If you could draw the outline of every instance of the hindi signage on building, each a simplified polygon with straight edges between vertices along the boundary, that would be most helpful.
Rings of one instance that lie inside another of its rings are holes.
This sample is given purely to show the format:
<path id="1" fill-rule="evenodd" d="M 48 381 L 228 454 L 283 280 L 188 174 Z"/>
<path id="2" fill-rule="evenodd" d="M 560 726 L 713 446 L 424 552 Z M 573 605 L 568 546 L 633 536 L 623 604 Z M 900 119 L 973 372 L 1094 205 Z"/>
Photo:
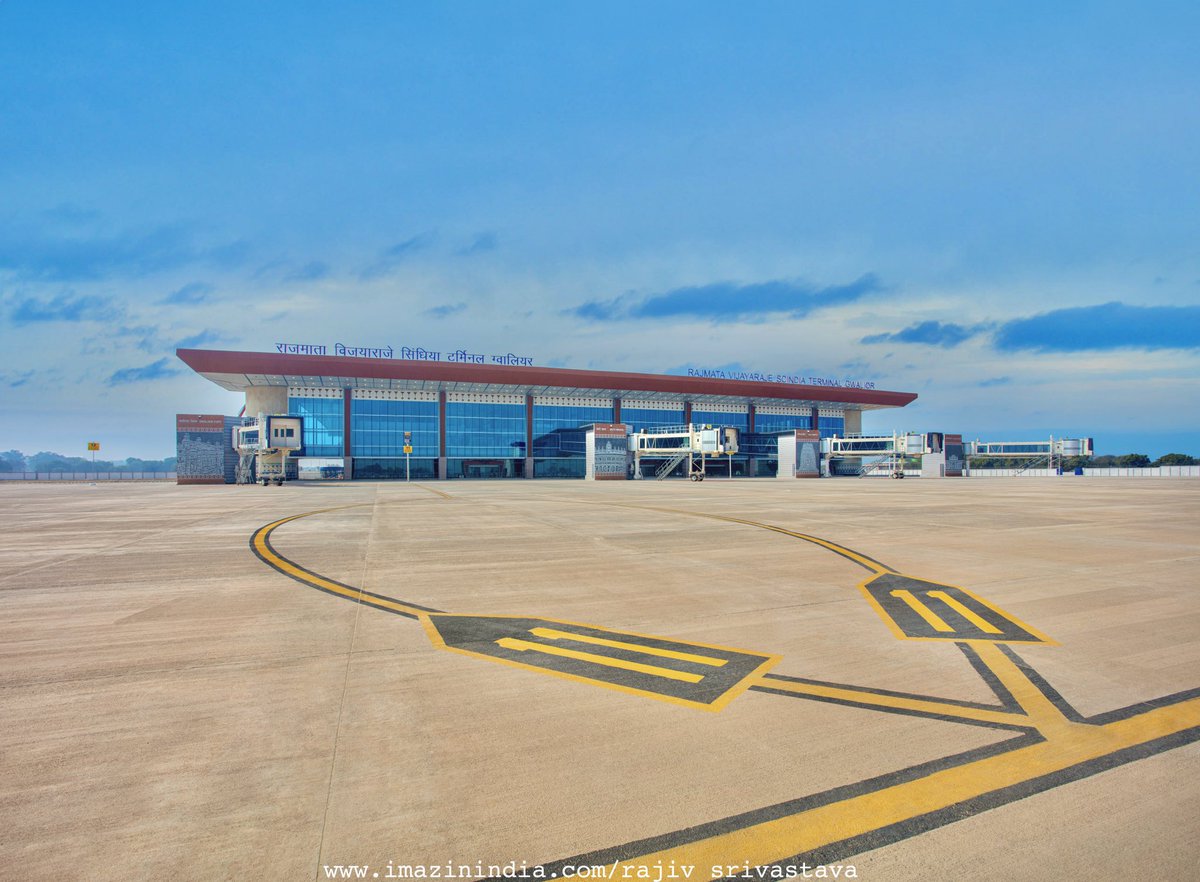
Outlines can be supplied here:
<path id="1" fill-rule="evenodd" d="M 392 347 L 371 347 L 349 346 L 337 341 L 333 347 L 333 355 L 340 357 L 346 357 L 407 360 L 414 361 L 442 361 L 443 353 L 439 350 L 405 346 L 397 350 Z M 458 349 L 445 355 L 445 361 L 452 363 L 493 364 L 508 366 L 533 366 L 534 358 L 513 353 L 501 354 L 487 354 L 470 352 L 464 349 Z M 274 347 L 279 354 L 328 355 L 328 350 L 324 344 L 277 342 Z"/>

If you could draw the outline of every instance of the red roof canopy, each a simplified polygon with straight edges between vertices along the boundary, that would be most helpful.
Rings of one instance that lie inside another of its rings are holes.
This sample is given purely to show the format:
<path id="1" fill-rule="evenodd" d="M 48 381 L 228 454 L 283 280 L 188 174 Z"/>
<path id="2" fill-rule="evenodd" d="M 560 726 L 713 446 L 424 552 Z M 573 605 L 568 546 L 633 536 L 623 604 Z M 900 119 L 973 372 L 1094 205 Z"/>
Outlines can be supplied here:
<path id="1" fill-rule="evenodd" d="M 567 390 L 575 394 L 597 393 L 654 393 L 683 399 L 736 398 L 754 401 L 767 399 L 837 404 L 857 409 L 905 406 L 917 398 L 917 394 L 862 388 L 706 378 L 701 377 L 503 365 L 234 351 L 179 349 L 176 355 L 193 370 L 225 388 L 235 390 L 264 385 L 338 385 L 378 387 L 379 383 L 355 381 L 393 381 L 426 388 L 451 389 L 483 385 L 507 387 L 496 391 L 523 391 L 531 395 L 550 390 Z"/>

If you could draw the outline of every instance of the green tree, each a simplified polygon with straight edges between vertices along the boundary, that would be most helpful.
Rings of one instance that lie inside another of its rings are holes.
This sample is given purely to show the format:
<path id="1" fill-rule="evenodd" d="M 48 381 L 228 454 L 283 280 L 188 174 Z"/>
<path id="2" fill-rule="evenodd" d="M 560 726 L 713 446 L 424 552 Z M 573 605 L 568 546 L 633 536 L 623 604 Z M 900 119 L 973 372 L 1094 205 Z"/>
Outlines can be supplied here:
<path id="1" fill-rule="evenodd" d="M 1118 467 L 1129 468 L 1136 468 L 1149 467 L 1151 463 L 1150 459 L 1147 455 L 1138 453 L 1131 453 L 1116 457 L 1115 463 Z"/>
<path id="2" fill-rule="evenodd" d="M 1168 453 L 1158 458 L 1152 465 L 1157 466 L 1194 465 L 1199 463 L 1195 457 L 1180 453 Z"/>
<path id="3" fill-rule="evenodd" d="M 8 467 L 0 466 L 0 470 L 6 471 L 17 472 L 27 471 L 26 459 L 24 455 L 21 451 L 13 449 L 6 452 L 0 453 L 0 462 Z"/>
<path id="4" fill-rule="evenodd" d="M 75 471 L 67 459 L 60 454 L 48 451 L 42 451 L 28 457 L 29 470 L 37 472 L 58 472 Z"/>

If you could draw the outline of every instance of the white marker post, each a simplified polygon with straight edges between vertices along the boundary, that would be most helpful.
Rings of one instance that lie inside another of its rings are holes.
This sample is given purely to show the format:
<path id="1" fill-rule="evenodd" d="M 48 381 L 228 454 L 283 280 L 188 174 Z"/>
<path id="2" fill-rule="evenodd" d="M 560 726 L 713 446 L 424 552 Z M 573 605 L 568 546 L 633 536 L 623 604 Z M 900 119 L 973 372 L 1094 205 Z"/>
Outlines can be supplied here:
<path id="1" fill-rule="evenodd" d="M 405 455 L 406 465 L 406 482 L 410 482 L 410 455 L 412 451 L 411 440 L 411 431 L 404 431 L 404 442 L 403 451 Z"/>

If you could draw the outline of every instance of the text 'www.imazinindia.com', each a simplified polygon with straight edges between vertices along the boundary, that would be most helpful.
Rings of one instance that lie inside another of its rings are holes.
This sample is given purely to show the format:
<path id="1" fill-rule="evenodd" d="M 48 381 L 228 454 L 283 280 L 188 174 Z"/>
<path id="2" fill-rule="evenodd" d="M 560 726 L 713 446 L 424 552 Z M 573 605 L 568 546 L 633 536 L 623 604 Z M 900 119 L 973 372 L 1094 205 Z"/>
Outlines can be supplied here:
<path id="1" fill-rule="evenodd" d="M 857 879 L 857 868 L 851 864 L 810 865 L 805 863 L 754 867 L 748 864 L 717 864 L 702 868 L 692 865 L 673 862 L 644 864 L 566 864 L 549 869 L 510 861 L 504 864 L 467 863 L 413 864 L 389 862 L 381 866 L 349 864 L 335 864 L 322 866 L 325 879 L 461 879 L 465 880 L 494 879 L 529 880 L 564 879 L 596 879 L 625 882 L 690 882 L 723 879 L 772 880 L 783 879 Z"/>

